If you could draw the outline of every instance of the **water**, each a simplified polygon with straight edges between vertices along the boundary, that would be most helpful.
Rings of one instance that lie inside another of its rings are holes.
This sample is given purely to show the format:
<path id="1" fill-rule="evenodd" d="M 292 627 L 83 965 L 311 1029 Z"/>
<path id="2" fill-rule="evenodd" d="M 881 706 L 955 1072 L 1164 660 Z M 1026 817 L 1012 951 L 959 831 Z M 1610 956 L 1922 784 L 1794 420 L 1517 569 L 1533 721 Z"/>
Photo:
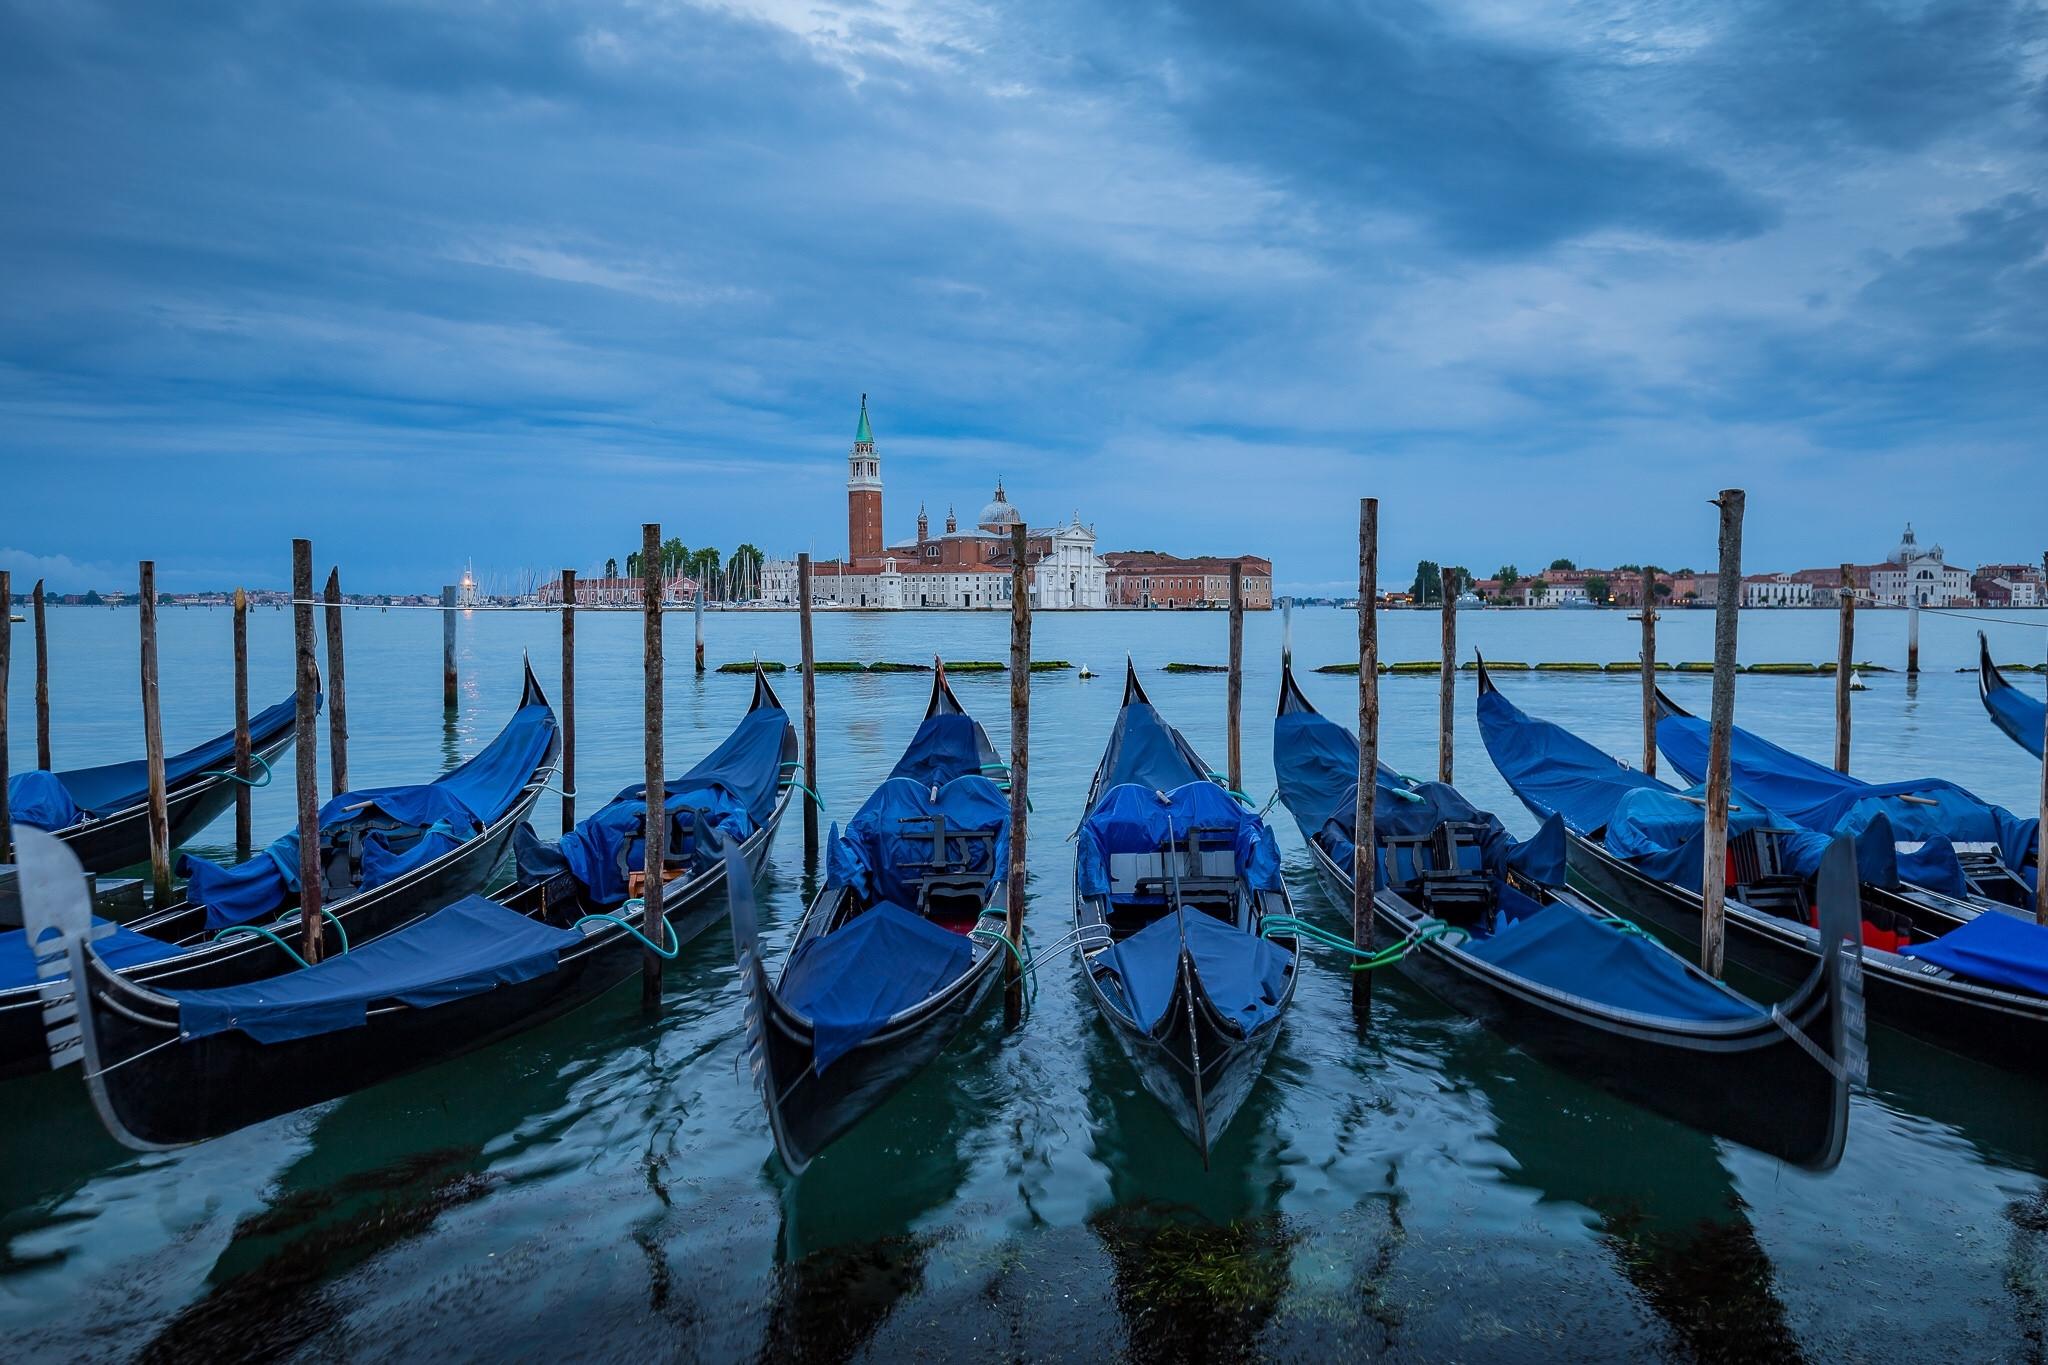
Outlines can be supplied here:
<path id="1" fill-rule="evenodd" d="M 794 1181 L 781 1170 L 745 1074 L 729 936 L 712 931 L 670 968 L 663 1015 L 644 1020 L 633 987 L 488 1051 L 177 1154 L 133 1156 L 103 1137 L 70 1073 L 13 1084 L 0 1123 L 0 1332 L 10 1358 L 635 1356 L 799 1359 L 1399 1356 L 1514 1359 L 2039 1358 L 2048 1348 L 2048 1112 L 2042 1088 L 1879 1031 L 1841 1167 L 1809 1176 L 1605 1098 L 1387 975 L 1367 1042 L 1352 1031 L 1346 974 L 1312 959 L 1266 1078 L 1204 1170 L 1098 1025 L 1071 958 L 1047 966 L 1025 1028 L 1005 1037 L 993 1009 L 905 1093 Z M 1074 823 L 1118 702 L 1123 652 L 1134 654 L 1153 698 L 1215 765 L 1224 759 L 1223 677 L 1158 672 L 1167 660 L 1222 661 L 1222 615 L 1044 615 L 1035 653 L 1086 663 L 1104 676 L 1034 679 L 1030 926 L 1049 939 L 1067 917 Z M 352 783 L 416 781 L 482 746 L 515 701 L 522 650 L 556 696 L 559 627 L 541 614 L 480 614 L 461 624 L 462 712 L 452 731 L 441 723 L 438 617 L 375 609 L 348 615 Z M 1877 780 L 1937 771 L 2020 811 L 2034 802 L 2038 768 L 1983 717 L 1971 676 L 1977 623 L 1926 616 L 1921 679 L 1874 673 L 1856 699 L 1857 771 Z M 51 612 L 58 765 L 127 758 L 140 749 L 133 612 Z M 585 614 L 579 621 L 579 765 L 586 812 L 639 773 L 639 618 Z M 849 816 L 916 727 L 929 679 L 827 675 L 820 678 L 821 783 L 834 816 Z M 227 612 L 173 609 L 162 620 L 164 728 L 173 749 L 223 729 L 231 701 Z M 1005 658 L 1007 617 L 821 615 L 820 659 Z M 1638 629 L 1620 613 L 1466 613 L 1460 641 L 1497 659 L 1602 661 L 1632 657 Z M 1632 758 L 1640 748 L 1636 679 L 1509 674 L 1500 681 L 1518 702 Z M 667 744 L 676 771 L 722 736 L 746 706 L 747 679 L 690 672 L 688 618 L 671 619 Z M 1830 753 L 1833 687 L 1823 679 L 1744 678 L 1739 721 L 1810 755 Z M 1281 618 L 1259 614 L 1247 623 L 1245 778 L 1268 795 Z M 1383 679 L 1383 754 L 1406 772 L 1433 774 L 1436 686 L 1429 678 Z M 1746 661 L 1831 658 L 1832 613 L 1746 615 Z M 813 886 L 795 827 L 779 835 L 761 896 L 770 948 L 784 945 Z M 710 660 L 796 657 L 793 615 L 711 616 Z M 1530 831 L 1479 744 L 1462 678 L 1457 773 L 1469 796 Z M 253 701 L 264 705 L 290 690 L 289 616 L 252 614 Z M 1350 613 L 1298 611 L 1293 629 L 1304 666 L 1355 657 Z M 1381 618 L 1385 659 L 1433 658 L 1437 617 L 1399 612 Z M 1007 750 L 1007 679 L 964 675 L 955 690 Z M 1662 658 L 1709 658 L 1711 616 L 1673 612 L 1661 630 Z M 29 650 L 17 631 L 12 763 L 33 762 Z M 1288 874 L 1303 912 L 1340 925 L 1283 815 Z M 1861 616 L 1858 656 L 1902 665 L 1904 614 Z M 2041 656 L 2043 614 L 2017 613 L 1990 627 L 1999 659 Z M 289 779 L 256 794 L 259 840 L 290 822 Z M 1351 714 L 1354 681 L 1309 675 L 1306 690 L 1326 712 Z M 1704 711 L 1706 679 L 1671 678 L 1679 702 Z M 226 853 L 227 819 L 199 844 Z"/>

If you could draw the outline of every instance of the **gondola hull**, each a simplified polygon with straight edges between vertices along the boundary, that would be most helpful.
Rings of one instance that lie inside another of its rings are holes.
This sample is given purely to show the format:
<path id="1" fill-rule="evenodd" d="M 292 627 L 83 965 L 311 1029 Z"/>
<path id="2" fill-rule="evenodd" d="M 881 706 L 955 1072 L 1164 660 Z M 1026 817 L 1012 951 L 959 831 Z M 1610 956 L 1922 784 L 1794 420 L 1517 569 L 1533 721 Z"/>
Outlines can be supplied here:
<path id="1" fill-rule="evenodd" d="M 107 873 L 146 863 L 150 856 L 147 803 L 143 803 L 120 811 L 104 819 L 53 833 L 69 848 L 88 872 Z M 166 794 L 170 848 L 175 849 L 198 835 L 233 803 L 236 783 L 231 776 L 204 776 Z M 279 758 L 293 743 L 294 732 L 290 728 L 254 753 L 266 763 Z"/>
<path id="2" fill-rule="evenodd" d="M 1647 1019 L 1624 1025 L 1608 1014 L 1571 1005 L 1569 998 L 1541 990 L 1508 973 L 1486 971 L 1437 941 L 1426 941 L 1399 960 L 1400 971 L 1438 999 L 1494 1028 L 1516 1046 L 1644 1108 L 1808 1169 L 1830 1170 L 1842 1156 L 1847 1127 L 1847 1077 L 1822 1074 L 1816 1062 L 1777 1024 L 1762 1018 L 1751 1028 L 1707 1034 L 1656 1025 Z M 1837 1031 L 1825 990 L 1814 990 L 1787 1011 L 1790 1018 L 1810 1039 L 1829 1040 Z M 1375 898 L 1376 924 L 1395 942 L 1413 932 L 1423 914 L 1398 894 L 1382 889 Z M 1349 877 L 1317 842 L 1309 842 L 1320 878 L 1331 896 L 1347 904 L 1353 894 Z M 1811 979 L 1817 954 L 1802 975 Z"/>
<path id="3" fill-rule="evenodd" d="M 1864 989 L 1871 1019 L 1955 1052 L 2035 1077 L 2048 1076 L 2048 1000 L 1973 984 L 1915 960 L 1887 952 L 1868 950 L 1863 953 Z M 1653 879 L 1588 839 L 1572 834 L 1568 854 L 1574 884 L 1675 942 L 1698 950 L 1702 906 L 1698 895 Z M 1725 906 L 1725 954 L 1729 964 L 1781 983 L 1797 983 L 1811 972 L 1818 956 L 1818 936 L 1810 929 L 1780 917 L 1761 914 L 1731 899 Z M 1879 896 L 1892 909 L 1903 903 L 1865 886 L 1864 897 Z"/>
<path id="4" fill-rule="evenodd" d="M 336 904 L 332 910 L 351 942 L 368 942 L 462 897 L 485 890 L 502 862 L 515 830 L 530 814 L 542 791 L 536 782 L 507 813 L 477 837 L 407 875 Z M 297 965 L 280 949 L 259 935 L 238 936 L 174 957 L 143 964 L 121 973 L 125 980 L 154 990 L 191 990 L 233 985 L 277 975 Z M 0 991 L 0 1082 L 49 1068 L 38 988 L 30 985 Z M 192 907 L 167 913 L 188 915 L 193 933 L 204 931 L 204 911 Z M 553 749 L 544 764 L 553 764 Z"/>
<path id="5" fill-rule="evenodd" d="M 138 990 L 93 960 L 87 966 L 95 975 L 92 1022 L 102 1069 L 87 1082 L 103 1117 L 123 1142 L 138 1148 L 172 1147 L 199 1142 L 444 1061 L 560 1016 L 616 987 L 641 970 L 645 952 L 637 939 L 619 930 L 595 935 L 562 953 L 557 971 L 427 1009 L 396 1005 L 371 1010 L 363 1027 L 266 1044 L 234 1030 L 176 1043 L 177 1013 L 161 996 Z M 663 909 L 679 940 L 691 938 L 722 916 L 723 862 L 687 881 L 669 883 Z M 785 790 L 770 821 L 741 844 L 740 853 L 749 878 L 757 876 L 790 797 Z M 510 909 L 531 910 L 552 884 L 506 893 L 500 898 Z"/>
<path id="6" fill-rule="evenodd" d="M 800 1174 L 817 1155 L 875 1111 L 937 1057 L 985 1003 L 999 975 L 999 952 L 983 948 L 969 970 L 950 986 L 832 1062 L 821 1076 L 815 1069 L 815 1039 L 811 1022 L 789 1007 L 773 989 L 758 951 L 747 959 L 741 980 L 747 996 L 747 1034 L 750 1053 L 764 1096 L 779 1153 L 792 1173 Z"/>

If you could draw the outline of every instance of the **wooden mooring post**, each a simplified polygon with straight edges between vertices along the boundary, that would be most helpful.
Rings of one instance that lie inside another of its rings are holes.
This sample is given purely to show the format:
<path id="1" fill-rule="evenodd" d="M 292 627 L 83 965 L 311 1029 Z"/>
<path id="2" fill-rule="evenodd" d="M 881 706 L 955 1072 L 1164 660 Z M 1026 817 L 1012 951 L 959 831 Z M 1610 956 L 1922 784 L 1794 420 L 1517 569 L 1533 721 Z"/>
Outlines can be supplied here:
<path id="1" fill-rule="evenodd" d="M 1453 756 L 1455 723 L 1456 623 L 1457 574 L 1453 569 L 1443 568 L 1440 572 L 1441 622 L 1441 652 L 1439 714 L 1439 782 L 1450 786 L 1454 780 Z"/>
<path id="2" fill-rule="evenodd" d="M 642 891 L 642 931 L 650 945 L 667 943 L 663 913 L 665 838 L 667 824 L 663 746 L 663 652 L 660 549 L 661 539 L 659 523 L 643 524 L 642 570 L 644 671 L 643 726 L 646 807 Z M 643 947 L 642 1009 L 659 1009 L 662 991 L 662 960 L 652 947 Z"/>
<path id="3" fill-rule="evenodd" d="M 1643 732 L 1642 772 L 1654 777 L 1657 766 L 1656 728 L 1657 724 L 1656 639 L 1655 625 L 1657 616 L 1654 590 L 1656 569 L 1646 564 L 1641 571 L 1642 588 L 1639 612 L 1641 631 L 1640 657 L 1642 670 L 1641 685 L 1641 716 Z"/>
<path id="4" fill-rule="evenodd" d="M 1908 616 L 1907 673 L 1909 677 L 1917 677 L 1920 671 L 1919 664 L 1919 634 L 1920 602 L 1916 590 L 1909 586 L 1908 591 L 1914 594 L 1908 602 Z"/>
<path id="5" fill-rule="evenodd" d="M 445 713 L 455 713 L 458 708 L 458 680 L 456 656 L 456 627 L 457 587 L 450 585 L 442 589 L 443 695 Z"/>
<path id="6" fill-rule="evenodd" d="M 234 718 L 234 771 L 238 780 L 235 785 L 235 836 L 238 861 L 246 861 L 252 853 L 252 743 L 249 728 L 249 692 L 247 630 L 248 603 L 245 589 L 237 587 L 232 599 L 232 631 Z"/>
<path id="7" fill-rule="evenodd" d="M 561 751 L 560 785 L 562 789 L 561 827 L 564 834 L 572 833 L 575 823 L 575 703 L 574 624 L 576 593 L 576 572 L 566 568 L 561 571 L 560 586 L 562 605 L 561 717 L 560 721 Z"/>
<path id="8" fill-rule="evenodd" d="M 304 539 L 292 540 L 295 661 L 295 757 L 301 915 L 301 954 L 308 963 L 320 962 L 324 943 L 319 826 L 317 713 L 320 684 L 313 605 L 313 565 L 311 541 Z"/>
<path id="9" fill-rule="evenodd" d="M 1227 777 L 1229 788 L 1235 792 L 1243 792 L 1241 716 L 1243 685 L 1243 635 L 1244 625 L 1243 566 L 1240 561 L 1232 561 L 1229 574 L 1228 670 L 1226 690 L 1227 720 Z"/>
<path id="10" fill-rule="evenodd" d="M 323 591 L 327 660 L 326 676 L 327 692 L 326 702 L 329 728 L 331 794 L 338 796 L 349 789 L 347 767 L 347 721 L 343 640 L 342 599 L 337 566 L 331 569 Z"/>
<path id="11" fill-rule="evenodd" d="M 799 604 L 802 734 L 802 751 L 805 779 L 813 797 L 804 802 L 804 837 L 806 862 L 814 862 L 818 851 L 819 812 L 817 802 L 823 798 L 816 749 L 816 719 L 811 557 L 807 551 L 798 554 L 797 581 Z"/>
<path id="12" fill-rule="evenodd" d="M 39 769 L 49 771 L 53 769 L 50 732 L 49 658 L 44 580 L 39 579 L 33 587 L 33 627 L 36 650 L 36 665 L 34 694 L 36 713 L 37 761 Z"/>
<path id="13" fill-rule="evenodd" d="M 1377 498 L 1363 498 L 1360 504 L 1358 629 L 1359 671 L 1358 727 L 1359 756 L 1354 824 L 1352 937 L 1353 947 L 1369 954 L 1375 946 L 1374 901 L 1376 886 L 1376 848 L 1374 830 L 1379 713 L 1376 603 L 1377 595 Z M 1354 1021 L 1362 1028 L 1369 1027 L 1373 971 L 1351 972 Z"/>
<path id="14" fill-rule="evenodd" d="M 11 665 L 11 572 L 0 569 L 0 864 L 12 863 L 12 825 L 7 793 L 9 774 L 8 684 Z"/>
<path id="15" fill-rule="evenodd" d="M 1742 524 L 1746 499 L 1743 489 L 1726 489 L 1716 501 L 1720 517 L 1714 663 L 1703 856 L 1701 967 L 1716 978 L 1722 974 L 1724 953 L 1727 831 L 1731 788 L 1730 749 L 1735 695 Z"/>
<path id="16" fill-rule="evenodd" d="M 1851 750 L 1851 688 L 1853 675 L 1854 619 L 1855 608 L 1853 566 L 1844 562 L 1839 568 L 1838 611 L 1839 618 L 1837 664 L 1835 680 L 1835 727 L 1834 768 L 1838 773 L 1849 773 Z"/>
<path id="17" fill-rule="evenodd" d="M 706 670 L 704 627 L 705 589 L 703 582 L 698 583 L 694 597 L 694 671 L 700 675 Z"/>
<path id="18" fill-rule="evenodd" d="M 1011 737 L 1009 763 L 1010 831 L 1007 876 L 1006 932 L 1019 953 L 1007 957 L 1005 969 L 1005 1027 L 1014 1028 L 1021 1020 L 1025 984 L 1021 963 L 1023 913 L 1027 882 L 1027 826 L 1029 811 L 1027 796 L 1031 645 L 1031 617 L 1026 528 L 1020 524 L 1012 527 L 1012 552 L 1010 670 Z M 1232 582 L 1237 587 L 1238 573 L 1234 566 Z"/>
<path id="19" fill-rule="evenodd" d="M 139 567 L 141 700 L 143 713 L 148 805 L 147 822 L 154 905 L 159 908 L 170 905 L 172 878 L 171 874 L 165 760 L 161 730 L 156 619 L 156 593 L 153 561 L 143 560 Z"/>

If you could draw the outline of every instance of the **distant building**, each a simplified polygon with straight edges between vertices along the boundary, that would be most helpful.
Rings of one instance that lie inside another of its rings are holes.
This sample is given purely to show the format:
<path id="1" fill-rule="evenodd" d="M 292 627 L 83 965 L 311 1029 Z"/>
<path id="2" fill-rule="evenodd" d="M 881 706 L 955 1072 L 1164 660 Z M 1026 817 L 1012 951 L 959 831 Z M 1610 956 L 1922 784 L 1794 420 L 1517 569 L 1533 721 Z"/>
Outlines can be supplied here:
<path id="1" fill-rule="evenodd" d="M 1253 554 L 1234 557 L 1182 557 L 1159 552 L 1134 550 L 1105 553 L 1109 600 L 1114 606 L 1171 608 L 1228 606 L 1231 565 L 1241 564 L 1244 602 L 1247 610 L 1266 610 L 1272 607 L 1272 562 Z"/>
<path id="2" fill-rule="evenodd" d="M 1741 605 L 1745 607 L 1804 607 L 1813 605 L 1814 585 L 1791 573 L 1746 575 L 1743 581 Z"/>
<path id="3" fill-rule="evenodd" d="M 576 605 L 588 607 L 613 606 L 641 606 L 644 601 L 644 581 L 640 578 L 579 577 L 576 581 Z M 679 575 L 666 580 L 662 587 L 662 600 L 666 603 L 685 603 L 693 601 L 698 585 L 696 579 Z M 561 596 L 559 579 L 544 579 L 537 586 L 534 599 L 542 606 L 559 606 Z"/>
<path id="4" fill-rule="evenodd" d="M 1878 605 L 1901 606 L 1912 604 L 1931 606 L 1967 605 L 1972 602 L 1969 572 L 1944 564 L 1942 546 L 1920 547 L 1909 522 L 1898 546 L 1883 564 L 1873 570 L 1870 583 L 1871 596 Z"/>
<path id="5" fill-rule="evenodd" d="M 2048 596 L 2044 596 L 2041 569 L 2038 565 L 2014 564 L 1981 565 L 1971 576 L 1972 595 L 1978 605 L 1994 607 L 2035 607 L 2048 605 Z"/>

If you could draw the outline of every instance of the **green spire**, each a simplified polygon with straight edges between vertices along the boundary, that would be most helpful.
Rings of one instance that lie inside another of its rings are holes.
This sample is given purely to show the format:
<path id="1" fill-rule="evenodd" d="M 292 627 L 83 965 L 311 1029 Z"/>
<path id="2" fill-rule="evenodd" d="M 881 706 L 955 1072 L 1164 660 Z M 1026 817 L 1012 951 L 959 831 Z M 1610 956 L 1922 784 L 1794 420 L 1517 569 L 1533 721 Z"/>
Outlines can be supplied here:
<path id="1" fill-rule="evenodd" d="M 857 443 L 871 444 L 873 440 L 866 404 L 866 396 L 863 392 L 861 399 L 860 414 L 855 439 Z"/>

